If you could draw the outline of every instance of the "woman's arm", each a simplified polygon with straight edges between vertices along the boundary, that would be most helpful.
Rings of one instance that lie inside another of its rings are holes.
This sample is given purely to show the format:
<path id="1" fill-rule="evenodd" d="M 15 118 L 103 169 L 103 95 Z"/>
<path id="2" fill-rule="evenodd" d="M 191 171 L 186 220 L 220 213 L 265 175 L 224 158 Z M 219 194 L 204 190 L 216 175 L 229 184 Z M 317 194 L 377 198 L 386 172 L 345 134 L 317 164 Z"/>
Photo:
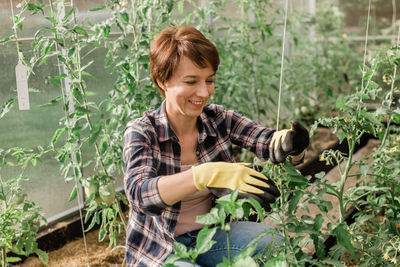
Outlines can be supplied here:
<path id="1" fill-rule="evenodd" d="M 161 197 L 164 203 L 168 205 L 172 205 L 181 200 L 187 196 L 192 194 L 196 192 L 197 190 L 194 183 L 192 170 L 190 167 L 188 170 L 178 173 L 171 175 L 166 176 L 162 176 L 158 181 L 158 190 Z"/>
<path id="2" fill-rule="evenodd" d="M 160 153 L 155 151 L 157 148 L 155 132 L 152 131 L 152 126 L 144 119 L 139 119 L 128 123 L 124 136 L 124 147 L 125 177 L 124 182 L 127 198 L 133 208 L 139 212 L 151 215 L 159 215 L 166 207 L 174 204 L 181 200 L 185 197 L 197 191 L 193 181 L 193 176 L 191 168 L 183 172 L 170 175 L 159 175 L 158 172 L 160 161 L 158 157 Z"/>
<path id="3" fill-rule="evenodd" d="M 238 113 L 231 110 L 225 110 L 226 121 L 226 125 L 229 132 L 229 136 L 233 144 L 235 144 L 252 152 L 259 158 L 265 159 L 269 159 L 269 144 L 275 130 L 261 125 L 255 122 L 243 115 Z"/>

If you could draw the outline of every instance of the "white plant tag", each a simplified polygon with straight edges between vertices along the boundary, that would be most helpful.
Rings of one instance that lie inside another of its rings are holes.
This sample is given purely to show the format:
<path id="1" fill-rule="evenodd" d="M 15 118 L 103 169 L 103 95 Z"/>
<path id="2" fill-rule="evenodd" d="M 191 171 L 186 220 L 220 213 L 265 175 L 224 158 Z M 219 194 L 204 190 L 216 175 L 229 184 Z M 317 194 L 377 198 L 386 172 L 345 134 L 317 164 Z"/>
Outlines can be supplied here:
<path id="1" fill-rule="evenodd" d="M 30 109 L 29 96 L 28 88 L 27 67 L 20 61 L 19 61 L 15 69 L 16 75 L 17 92 L 18 98 L 19 110 L 28 110 Z"/>

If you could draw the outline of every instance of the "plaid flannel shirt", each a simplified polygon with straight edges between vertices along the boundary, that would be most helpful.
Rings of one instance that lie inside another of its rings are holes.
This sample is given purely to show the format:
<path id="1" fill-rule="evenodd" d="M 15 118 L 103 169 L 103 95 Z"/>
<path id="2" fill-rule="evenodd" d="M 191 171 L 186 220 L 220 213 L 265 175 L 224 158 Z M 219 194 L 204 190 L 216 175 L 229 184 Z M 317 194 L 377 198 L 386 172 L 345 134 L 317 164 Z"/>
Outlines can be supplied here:
<path id="1" fill-rule="evenodd" d="M 180 209 L 180 202 L 170 206 L 166 205 L 160 197 L 157 187 L 158 179 L 162 176 L 174 174 L 180 172 L 180 148 L 178 139 L 169 125 L 165 111 L 165 100 L 158 109 L 145 112 L 143 117 L 131 121 L 127 124 L 124 136 L 123 158 L 125 163 L 125 174 L 124 183 L 126 195 L 131 207 L 126 236 L 126 260 L 128 266 L 162 266 L 169 254 L 173 253 L 174 232 Z M 246 117 L 230 110 L 225 110 L 221 105 L 211 104 L 205 106 L 198 119 L 199 135 L 196 155 L 199 163 L 221 161 L 234 162 L 232 143 L 255 153 L 258 158 L 267 159 L 269 155 L 268 146 L 274 130 L 267 128 L 255 123 Z"/>

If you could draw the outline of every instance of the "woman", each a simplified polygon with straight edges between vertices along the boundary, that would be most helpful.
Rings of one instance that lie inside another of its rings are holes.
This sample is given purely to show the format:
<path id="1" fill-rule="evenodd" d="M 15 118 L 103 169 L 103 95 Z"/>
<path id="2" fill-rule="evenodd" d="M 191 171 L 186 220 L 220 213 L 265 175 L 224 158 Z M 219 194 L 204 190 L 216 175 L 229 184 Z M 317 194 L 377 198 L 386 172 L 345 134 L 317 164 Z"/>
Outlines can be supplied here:
<path id="1" fill-rule="evenodd" d="M 126 251 L 126 259 L 128 266 L 162 266 L 169 254 L 173 253 L 173 241 L 178 241 L 190 247 L 195 244 L 196 235 L 203 226 L 194 222 L 197 216 L 207 213 L 211 208 L 214 194 L 234 190 L 239 186 L 239 192 L 256 197 L 259 201 L 273 202 L 279 193 L 272 181 L 260 173 L 239 163 L 234 163 L 232 144 L 248 149 L 261 158 L 281 162 L 290 154 L 300 155 L 298 159 L 303 157 L 303 151 L 308 144 L 308 132 L 300 125 L 296 123 L 294 129 L 278 131 L 266 128 L 233 111 L 226 110 L 220 105 L 206 104 L 214 91 L 214 82 L 219 63 L 219 57 L 216 47 L 197 30 L 189 26 L 167 28 L 156 36 L 150 48 L 150 66 L 152 79 L 165 99 L 158 109 L 145 112 L 143 117 L 128 122 L 124 136 L 125 192 L 131 206 L 127 230 Z M 232 255 L 234 255 L 258 234 L 266 230 L 268 226 L 253 222 L 242 222 L 233 224 L 231 232 Z M 217 242 L 211 250 L 197 259 L 197 263 L 202 266 L 213 266 L 227 256 L 226 239 L 222 230 L 213 237 Z M 261 241 L 258 251 L 272 241 L 272 237 L 266 237 Z"/>

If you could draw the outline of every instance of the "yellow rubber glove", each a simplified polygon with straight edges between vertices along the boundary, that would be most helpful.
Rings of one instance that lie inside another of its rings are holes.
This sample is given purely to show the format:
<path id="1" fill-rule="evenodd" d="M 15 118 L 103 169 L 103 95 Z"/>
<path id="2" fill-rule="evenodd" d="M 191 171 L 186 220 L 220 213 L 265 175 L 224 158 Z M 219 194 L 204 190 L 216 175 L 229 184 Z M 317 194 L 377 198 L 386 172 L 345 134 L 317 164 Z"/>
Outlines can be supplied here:
<path id="1" fill-rule="evenodd" d="M 221 197 L 230 193 L 238 188 L 239 189 L 238 199 L 251 197 L 258 201 L 265 210 L 270 210 L 270 204 L 275 202 L 280 193 L 273 180 L 269 179 L 261 173 L 249 167 L 244 163 L 211 162 L 192 167 L 194 183 L 197 189 L 201 190 L 207 187 L 215 197 Z"/>
<path id="2" fill-rule="evenodd" d="M 259 172 L 250 168 L 246 167 L 244 163 L 213 162 L 205 163 L 192 167 L 194 183 L 197 189 L 201 190 L 205 188 L 222 188 L 232 190 L 236 190 L 239 186 L 239 192 L 259 194 L 263 194 L 265 190 L 271 187 L 271 180 Z"/>
<path id="3" fill-rule="evenodd" d="M 276 163 L 284 162 L 287 156 L 291 156 L 293 164 L 299 163 L 304 159 L 305 150 L 309 144 L 309 137 L 308 130 L 297 121 L 291 121 L 291 129 L 286 129 L 275 132 L 272 137 L 269 148 L 269 153 L 271 162 Z"/>

